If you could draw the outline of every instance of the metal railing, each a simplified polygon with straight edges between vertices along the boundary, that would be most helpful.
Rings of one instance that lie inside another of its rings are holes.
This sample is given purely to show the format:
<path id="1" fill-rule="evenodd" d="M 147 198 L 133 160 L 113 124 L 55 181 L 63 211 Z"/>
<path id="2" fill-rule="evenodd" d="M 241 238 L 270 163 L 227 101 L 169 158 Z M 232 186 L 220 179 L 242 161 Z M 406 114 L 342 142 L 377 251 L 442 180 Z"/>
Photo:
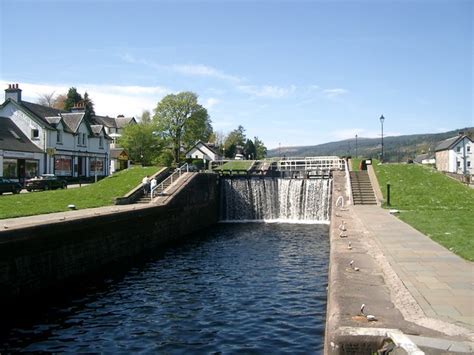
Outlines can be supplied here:
<path id="1" fill-rule="evenodd" d="M 163 194 L 164 190 L 170 186 L 185 172 L 189 172 L 189 166 L 186 162 L 185 164 L 178 168 L 169 176 L 159 184 L 158 183 L 155 187 L 151 188 L 150 195 L 152 201 L 154 196 L 155 195 L 159 195 Z"/>
<path id="2" fill-rule="evenodd" d="M 303 170 L 301 171 L 322 170 L 332 170 L 330 169 L 345 170 L 344 160 L 336 156 L 318 156 L 316 157 L 291 157 L 287 158 L 277 161 L 277 170 L 282 171 L 296 171 Z"/>

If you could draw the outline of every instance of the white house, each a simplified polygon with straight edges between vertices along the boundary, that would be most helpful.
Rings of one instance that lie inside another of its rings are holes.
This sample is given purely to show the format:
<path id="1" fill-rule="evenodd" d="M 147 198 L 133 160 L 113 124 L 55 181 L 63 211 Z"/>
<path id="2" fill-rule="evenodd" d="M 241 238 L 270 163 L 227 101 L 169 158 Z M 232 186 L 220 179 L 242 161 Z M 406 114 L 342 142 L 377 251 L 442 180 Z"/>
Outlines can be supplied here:
<path id="1" fill-rule="evenodd" d="M 461 132 L 459 135 L 445 140 L 439 143 L 435 149 L 436 157 L 436 168 L 441 171 L 466 175 L 474 175 L 474 144 L 471 138 L 465 135 Z"/>
<path id="2" fill-rule="evenodd" d="M 204 163 L 212 161 L 221 160 L 221 156 L 214 148 L 207 144 L 199 140 L 186 154 L 186 159 L 203 159 Z"/>
<path id="3" fill-rule="evenodd" d="M 0 127 L 9 124 L 3 118 L 8 118 L 41 152 L 41 156 L 37 155 L 26 154 L 6 155 L 4 149 L 1 161 L 3 173 L 7 165 L 10 177 L 21 181 L 29 176 L 48 173 L 68 177 L 83 177 L 108 175 L 109 159 L 109 144 L 110 138 L 106 133 L 103 125 L 97 124 L 92 120 L 86 118 L 83 106 L 68 112 L 28 102 L 22 100 L 21 95 L 22 90 L 15 84 L 10 86 L 5 91 L 5 101 L 0 107 Z"/>

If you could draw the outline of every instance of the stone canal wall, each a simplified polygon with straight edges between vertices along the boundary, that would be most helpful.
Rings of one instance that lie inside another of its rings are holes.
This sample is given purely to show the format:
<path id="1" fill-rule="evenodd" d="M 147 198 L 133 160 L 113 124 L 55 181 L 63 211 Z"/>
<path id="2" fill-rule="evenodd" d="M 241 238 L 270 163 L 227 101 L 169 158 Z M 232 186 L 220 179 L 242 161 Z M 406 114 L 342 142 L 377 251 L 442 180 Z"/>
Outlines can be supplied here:
<path id="1" fill-rule="evenodd" d="M 24 225 L 17 225 L 0 231 L 0 299 L 5 300 L 28 295 L 59 285 L 73 278 L 92 273 L 116 262 L 121 262 L 168 243 L 188 237 L 194 232 L 216 223 L 218 219 L 218 192 L 216 175 L 208 174 L 190 174 L 184 183 L 177 188 L 173 197 L 168 199 L 165 204 L 156 204 L 121 206 L 114 207 L 108 211 L 103 208 L 62 213 L 64 217 L 51 221 L 46 218 L 41 222 L 37 217 L 28 224 L 28 219 L 24 219 Z M 2 228 L 8 228 L 5 223 Z"/>

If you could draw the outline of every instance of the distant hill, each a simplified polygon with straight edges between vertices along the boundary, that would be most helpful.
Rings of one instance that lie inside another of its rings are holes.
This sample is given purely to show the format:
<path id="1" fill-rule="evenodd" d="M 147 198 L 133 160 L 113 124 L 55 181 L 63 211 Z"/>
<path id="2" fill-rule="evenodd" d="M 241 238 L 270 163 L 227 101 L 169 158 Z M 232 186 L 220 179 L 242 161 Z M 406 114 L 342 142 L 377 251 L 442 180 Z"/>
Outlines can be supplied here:
<path id="1" fill-rule="evenodd" d="M 433 152 L 437 144 L 443 140 L 455 136 L 460 132 L 470 135 L 474 140 L 474 127 L 469 127 L 455 130 L 443 133 L 429 134 L 421 134 L 384 137 L 384 151 L 385 161 L 400 162 L 412 159 L 419 154 Z M 266 157 L 276 157 L 280 155 L 288 157 L 321 156 L 331 155 L 342 156 L 356 156 L 356 149 L 355 138 L 340 141 L 311 146 L 283 147 L 269 150 Z M 360 157 L 373 158 L 379 158 L 381 150 L 381 138 L 358 138 L 357 143 L 357 154 Z"/>

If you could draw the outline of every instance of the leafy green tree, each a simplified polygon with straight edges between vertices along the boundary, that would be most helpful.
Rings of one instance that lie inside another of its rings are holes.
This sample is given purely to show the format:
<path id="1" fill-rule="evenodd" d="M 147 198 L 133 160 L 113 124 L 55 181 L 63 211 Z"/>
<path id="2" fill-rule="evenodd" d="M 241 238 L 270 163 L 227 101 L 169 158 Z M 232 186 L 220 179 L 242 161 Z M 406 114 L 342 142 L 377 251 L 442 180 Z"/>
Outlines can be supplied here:
<path id="1" fill-rule="evenodd" d="M 256 148 L 252 140 L 248 139 L 247 140 L 244 146 L 244 153 L 245 159 L 256 159 Z"/>
<path id="2" fill-rule="evenodd" d="M 177 165 L 180 161 L 180 155 L 183 148 L 189 147 L 195 140 L 202 139 L 206 140 L 212 131 L 210 119 L 206 109 L 198 103 L 198 97 L 195 93 L 189 92 L 183 92 L 176 94 L 171 94 L 164 97 L 157 105 L 153 119 L 165 139 L 169 139 L 171 142 L 174 160 Z"/>
<path id="3" fill-rule="evenodd" d="M 67 96 L 66 94 L 66 99 L 64 102 L 64 110 L 68 110 L 72 109 L 75 105 L 79 103 L 83 100 L 81 95 L 78 93 L 76 88 L 75 87 L 71 87 L 68 91 Z"/>
<path id="4" fill-rule="evenodd" d="M 225 156 L 230 158 L 234 157 L 237 150 L 237 146 L 241 146 L 243 147 L 246 140 L 245 131 L 244 127 L 240 125 L 239 124 L 238 128 L 230 132 L 227 136 L 224 143 L 225 149 Z"/>
<path id="5" fill-rule="evenodd" d="M 263 142 L 258 137 L 254 137 L 254 143 L 256 154 L 255 159 L 260 160 L 265 158 L 267 154 L 267 149 Z"/>
<path id="6" fill-rule="evenodd" d="M 127 125 L 118 141 L 118 144 L 127 150 L 132 161 L 139 162 L 143 165 L 150 165 L 158 160 L 162 152 L 164 142 L 159 135 L 156 134 L 156 125 L 149 123 L 147 124 Z"/>

